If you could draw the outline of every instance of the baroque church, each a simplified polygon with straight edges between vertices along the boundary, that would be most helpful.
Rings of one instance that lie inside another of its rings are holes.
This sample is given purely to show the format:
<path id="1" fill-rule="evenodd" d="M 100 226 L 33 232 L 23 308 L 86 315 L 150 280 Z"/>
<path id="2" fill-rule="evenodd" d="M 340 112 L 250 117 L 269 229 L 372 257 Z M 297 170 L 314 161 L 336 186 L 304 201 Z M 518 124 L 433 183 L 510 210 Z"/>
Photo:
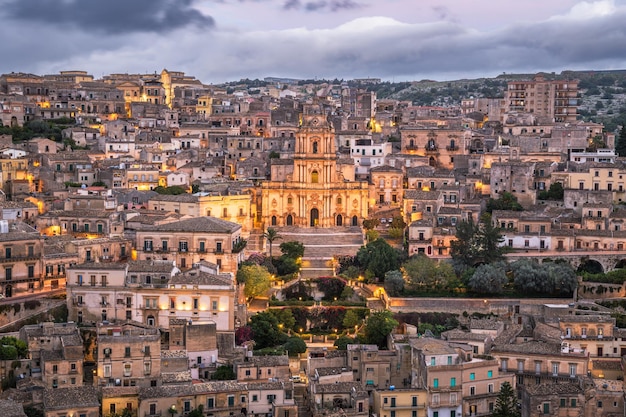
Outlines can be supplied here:
<path id="1" fill-rule="evenodd" d="M 362 221 L 368 216 L 368 182 L 355 180 L 355 167 L 351 158 L 342 159 L 338 157 L 334 130 L 322 106 L 316 103 L 309 105 L 305 105 L 296 139 L 293 159 L 272 159 L 270 180 L 262 183 L 262 221 L 267 226 L 332 227 L 336 226 L 360 226 Z"/>

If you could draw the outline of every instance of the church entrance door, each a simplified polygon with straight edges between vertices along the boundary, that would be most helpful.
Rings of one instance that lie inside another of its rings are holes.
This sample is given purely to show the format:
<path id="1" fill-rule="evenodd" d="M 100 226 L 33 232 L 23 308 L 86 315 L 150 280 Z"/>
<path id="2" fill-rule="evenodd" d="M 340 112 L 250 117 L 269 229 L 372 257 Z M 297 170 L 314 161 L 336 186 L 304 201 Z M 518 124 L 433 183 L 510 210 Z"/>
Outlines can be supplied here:
<path id="1" fill-rule="evenodd" d="M 312 208 L 310 212 L 310 226 L 313 227 L 318 225 L 319 223 L 319 212 L 317 208 Z"/>

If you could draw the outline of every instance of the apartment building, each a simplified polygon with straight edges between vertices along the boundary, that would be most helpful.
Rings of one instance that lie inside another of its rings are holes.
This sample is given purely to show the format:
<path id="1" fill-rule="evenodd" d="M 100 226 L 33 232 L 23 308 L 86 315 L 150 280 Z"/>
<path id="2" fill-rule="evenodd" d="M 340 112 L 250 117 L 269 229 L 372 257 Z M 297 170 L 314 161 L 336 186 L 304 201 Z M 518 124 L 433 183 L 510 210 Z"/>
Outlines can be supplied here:
<path id="1" fill-rule="evenodd" d="M 373 392 L 373 404 L 372 411 L 376 416 L 385 417 L 427 417 L 427 392 L 425 389 L 411 388 L 406 388 L 399 389 L 394 387 L 384 390 L 377 390 Z"/>
<path id="2" fill-rule="evenodd" d="M 96 334 L 98 350 L 96 355 L 97 361 L 97 371 L 94 377 L 94 386 L 132 386 L 155 387 L 160 385 L 161 367 L 161 334 L 157 328 L 129 322 L 119 323 L 102 322 L 98 325 Z"/>
<path id="3" fill-rule="evenodd" d="M 614 335 L 615 323 L 615 318 L 608 315 L 594 315 L 571 315 L 560 317 L 558 323 L 564 339 L 563 349 L 575 352 L 580 352 L 587 353 L 590 358 L 597 358 L 608 357 L 617 358 L 626 354 L 626 341 L 621 341 Z"/>
<path id="4" fill-rule="evenodd" d="M 237 381 L 242 382 L 253 382 L 266 381 L 269 379 L 275 379 L 279 381 L 288 381 L 290 376 L 289 365 L 289 358 L 285 355 L 281 356 L 255 356 L 247 357 L 242 361 L 236 361 L 234 365 L 234 370 L 237 377 Z"/>
<path id="5" fill-rule="evenodd" d="M 462 129 L 448 128 L 444 126 L 426 127 L 402 126 L 400 130 L 402 152 L 427 157 L 429 166 L 451 169 L 454 167 L 455 157 L 468 153 L 468 149 L 471 136 L 470 131 L 466 129 Z"/>
<path id="6" fill-rule="evenodd" d="M 410 351 L 406 345 L 399 344 L 391 350 L 381 350 L 375 345 L 368 345 L 350 344 L 347 348 L 347 366 L 352 369 L 354 381 L 359 383 L 368 390 L 377 389 L 385 389 L 391 386 L 401 387 L 405 387 L 409 386 L 411 378 L 410 371 L 411 355 Z"/>
<path id="7" fill-rule="evenodd" d="M 8 297 L 44 288 L 45 284 L 42 278 L 43 266 L 42 262 L 43 244 L 43 239 L 34 228 L 20 221 L 9 222 L 1 219 L 0 224 L 0 261 L 3 269 L 0 273 L 0 286 L 3 296 Z"/>
<path id="8" fill-rule="evenodd" d="M 531 80 L 510 81 L 504 95 L 505 108 L 503 113 L 510 113 L 519 112 L 532 113 L 539 117 L 543 117 L 554 122 L 575 122 L 577 116 L 578 96 L 578 80 L 548 80 L 542 74 L 538 74 Z"/>
<path id="9" fill-rule="evenodd" d="M 241 240 L 241 225 L 213 217 L 203 216 L 144 228 L 137 231 L 136 236 L 137 260 L 173 260 L 177 266 L 183 270 L 190 269 L 192 265 L 204 260 L 217 265 L 221 271 L 235 273 L 239 264 L 243 259 Z"/>

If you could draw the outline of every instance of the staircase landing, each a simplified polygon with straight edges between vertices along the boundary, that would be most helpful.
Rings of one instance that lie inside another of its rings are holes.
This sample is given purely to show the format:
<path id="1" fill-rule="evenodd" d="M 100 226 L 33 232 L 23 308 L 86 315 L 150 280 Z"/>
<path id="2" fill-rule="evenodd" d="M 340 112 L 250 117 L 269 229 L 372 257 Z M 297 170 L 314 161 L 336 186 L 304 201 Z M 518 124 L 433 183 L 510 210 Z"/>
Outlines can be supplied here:
<path id="1" fill-rule="evenodd" d="M 332 259 L 338 256 L 354 256 L 364 243 L 363 231 L 360 227 L 306 228 L 290 226 L 282 227 L 276 229 L 282 238 L 281 242 L 297 241 L 303 243 L 305 249 L 302 261 L 302 267 L 301 274 L 303 278 L 315 278 L 321 276 L 330 276 L 334 275 L 334 270 Z"/>

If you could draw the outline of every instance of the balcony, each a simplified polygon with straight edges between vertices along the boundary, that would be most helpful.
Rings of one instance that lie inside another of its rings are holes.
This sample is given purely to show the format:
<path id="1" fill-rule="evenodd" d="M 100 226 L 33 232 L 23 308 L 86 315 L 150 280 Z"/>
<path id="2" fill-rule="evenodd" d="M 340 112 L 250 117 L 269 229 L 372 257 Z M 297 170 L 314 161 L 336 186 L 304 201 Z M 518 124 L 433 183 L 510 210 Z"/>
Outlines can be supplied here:
<path id="1" fill-rule="evenodd" d="M 405 148 L 406 150 L 413 151 L 418 150 L 419 147 L 416 145 L 406 145 Z"/>
<path id="2" fill-rule="evenodd" d="M 0 258 L 0 263 L 13 262 L 35 261 L 39 260 L 41 256 L 32 255 L 30 256 L 26 255 L 24 256 L 16 256 L 4 257 Z"/>
<path id="3" fill-rule="evenodd" d="M 455 407 L 459 406 L 461 402 L 457 399 L 456 401 L 445 401 L 431 402 L 431 406 L 432 408 L 449 407 Z"/>
<path id="4" fill-rule="evenodd" d="M 153 413 L 146 412 L 144 413 L 144 417 L 161 417 L 162 415 L 161 411 Z"/>
<path id="5" fill-rule="evenodd" d="M 462 391 L 462 385 L 457 385 L 453 386 L 449 386 L 429 387 L 429 391 L 438 393 L 453 392 Z"/>
<path id="6" fill-rule="evenodd" d="M 425 148 L 426 155 L 427 154 L 431 154 L 438 153 L 438 146 L 436 145 L 427 145 Z"/>
<path id="7" fill-rule="evenodd" d="M 459 147 L 455 145 L 456 146 L 446 146 L 446 150 L 449 151 L 458 151 L 459 149 Z"/>
<path id="8" fill-rule="evenodd" d="M 426 404 L 424 403 L 420 403 L 422 404 L 414 404 L 416 405 L 406 404 L 395 405 L 389 404 L 383 404 L 382 407 L 383 410 L 405 410 L 422 409 L 426 408 Z"/>
<path id="9" fill-rule="evenodd" d="M 214 252 L 214 254 L 221 255 L 225 254 L 224 253 L 224 250 L 222 249 L 215 249 Z"/>
<path id="10" fill-rule="evenodd" d="M 170 251 L 168 250 L 170 249 L 161 247 L 156 250 L 156 253 L 167 253 Z"/>

